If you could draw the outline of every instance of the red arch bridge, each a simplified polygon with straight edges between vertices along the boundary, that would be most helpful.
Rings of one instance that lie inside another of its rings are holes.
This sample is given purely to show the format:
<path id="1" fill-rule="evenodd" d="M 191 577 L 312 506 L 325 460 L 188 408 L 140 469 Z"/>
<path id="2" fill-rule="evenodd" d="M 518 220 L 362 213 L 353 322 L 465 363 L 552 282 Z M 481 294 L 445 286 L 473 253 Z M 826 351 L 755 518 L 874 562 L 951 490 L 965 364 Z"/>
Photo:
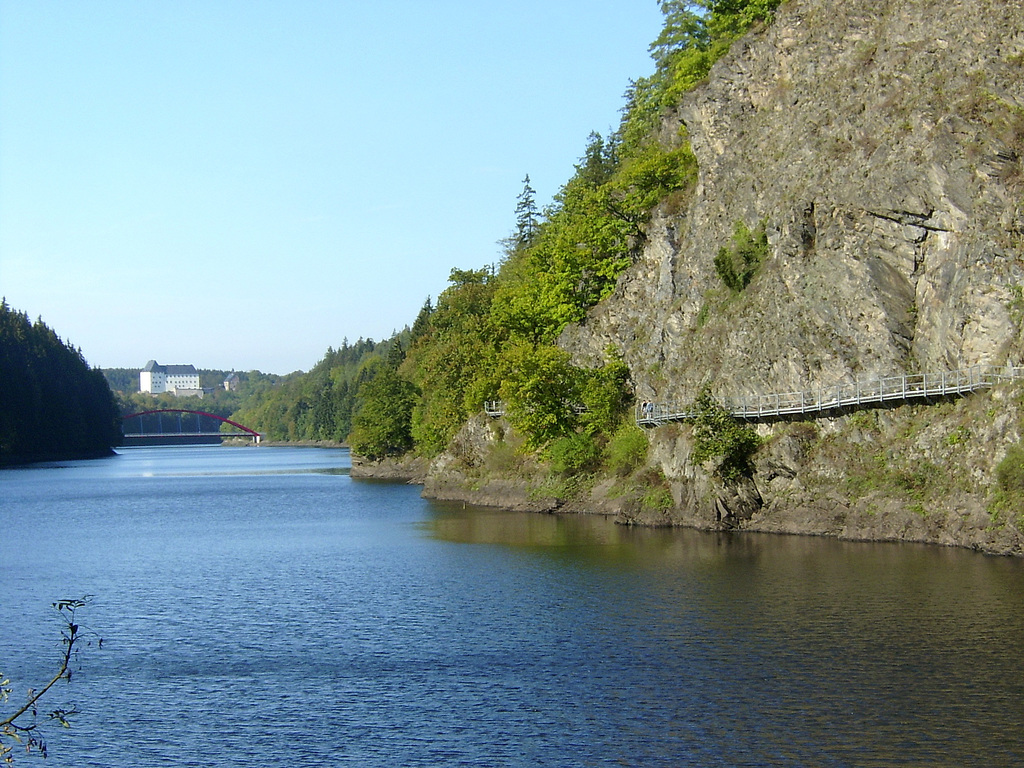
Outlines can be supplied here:
<path id="1" fill-rule="evenodd" d="M 260 433 L 239 423 L 218 415 L 201 411 L 182 409 L 154 409 L 130 414 L 122 417 L 122 431 L 125 445 L 150 445 L 219 443 L 224 438 L 240 437 L 250 439 L 258 446 L 261 439 Z"/>

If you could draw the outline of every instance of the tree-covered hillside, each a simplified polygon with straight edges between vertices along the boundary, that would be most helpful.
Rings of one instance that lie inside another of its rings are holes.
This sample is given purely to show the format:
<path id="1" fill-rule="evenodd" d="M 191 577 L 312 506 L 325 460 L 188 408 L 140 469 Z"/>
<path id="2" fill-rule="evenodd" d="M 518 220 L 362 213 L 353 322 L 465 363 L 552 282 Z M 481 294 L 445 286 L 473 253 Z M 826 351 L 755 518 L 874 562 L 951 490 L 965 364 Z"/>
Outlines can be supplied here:
<path id="1" fill-rule="evenodd" d="M 611 293 L 619 276 L 637 257 L 645 241 L 645 227 L 655 205 L 683 205 L 695 186 L 697 166 L 685 133 L 662 135 L 660 117 L 680 96 L 706 76 L 712 63 L 751 25 L 768 21 L 779 0 L 662 0 L 665 28 L 650 48 L 657 65 L 654 75 L 634 82 L 628 91 L 619 128 L 608 136 L 592 133 L 573 175 L 548 207 L 539 210 L 527 175 L 515 209 L 515 229 L 507 239 L 500 269 L 452 269 L 449 289 L 424 306 L 411 330 L 379 346 L 369 342 L 329 353 L 313 371 L 234 416 L 275 437 L 293 439 L 349 439 L 354 451 L 372 459 L 413 449 L 429 457 L 442 451 L 469 416 L 482 410 L 487 400 L 501 400 L 510 423 L 525 437 L 526 446 L 582 465 L 598 456 L 612 434 L 619 430 L 630 400 L 628 370 L 611 348 L 603 368 L 591 370 L 571 366 L 568 354 L 554 344 L 561 330 Z"/>
<path id="2" fill-rule="evenodd" d="M 25 313 L 10 308 L 4 300 L 0 300 L 0 465 L 30 461 L 103 455 L 120 442 L 120 419 L 117 405 L 101 371 L 90 368 L 80 351 L 67 345 L 40 320 L 31 323 Z"/>
<path id="3" fill-rule="evenodd" d="M 354 414 L 361 407 L 360 391 L 365 384 L 374 378 L 386 360 L 390 350 L 408 342 L 410 331 L 405 331 L 388 341 L 378 342 L 361 339 L 350 345 L 346 339 L 339 349 L 329 348 L 323 359 L 307 373 L 285 376 L 274 386 L 267 386 L 267 382 L 239 390 L 244 399 L 232 418 L 260 432 L 269 440 L 314 441 L 343 442 L 351 432 Z"/>

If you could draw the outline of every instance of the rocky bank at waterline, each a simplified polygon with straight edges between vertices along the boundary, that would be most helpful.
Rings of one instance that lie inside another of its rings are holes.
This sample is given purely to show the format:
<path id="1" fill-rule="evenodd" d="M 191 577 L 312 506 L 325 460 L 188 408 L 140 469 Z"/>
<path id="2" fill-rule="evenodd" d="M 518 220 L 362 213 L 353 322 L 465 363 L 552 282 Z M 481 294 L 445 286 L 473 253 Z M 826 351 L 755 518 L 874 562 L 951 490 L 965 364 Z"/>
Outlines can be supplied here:
<path id="1" fill-rule="evenodd" d="M 691 463 L 690 426 L 670 425 L 649 431 L 650 449 L 647 462 L 627 477 L 603 474 L 564 478 L 527 456 L 510 456 L 507 426 L 482 416 L 467 424 L 449 450 L 432 462 L 407 459 L 375 463 L 353 460 L 352 475 L 422 483 L 425 497 L 526 511 L 609 515 L 624 524 L 830 536 L 844 539 L 906 541 L 965 547 L 1000 555 L 1024 555 L 1019 510 L 994 509 L 992 468 L 1005 452 L 1005 441 L 1019 435 L 1024 409 L 1024 387 L 1005 387 L 964 398 L 929 404 L 861 411 L 823 419 L 782 422 L 758 427 L 764 441 L 750 477 L 731 484 L 722 483 L 708 467 Z M 652 496 L 652 488 L 668 492 Z"/>

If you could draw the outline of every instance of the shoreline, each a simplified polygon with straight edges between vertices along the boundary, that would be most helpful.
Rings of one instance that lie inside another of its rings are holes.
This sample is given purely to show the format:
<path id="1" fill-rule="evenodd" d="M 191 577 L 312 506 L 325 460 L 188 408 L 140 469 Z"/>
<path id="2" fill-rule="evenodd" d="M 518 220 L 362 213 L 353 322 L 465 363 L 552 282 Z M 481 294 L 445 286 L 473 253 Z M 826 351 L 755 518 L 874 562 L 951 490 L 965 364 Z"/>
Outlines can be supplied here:
<path id="1" fill-rule="evenodd" d="M 843 541 L 905 543 L 958 548 L 998 557 L 1024 557 L 1020 533 L 1008 528 L 990 526 L 984 508 L 977 505 L 963 512 L 938 510 L 925 515 L 906 509 L 895 499 L 876 499 L 865 504 L 851 504 L 837 496 L 826 496 L 814 503 L 801 503 L 783 508 L 776 506 L 739 524 L 726 524 L 701 518 L 698 510 L 676 508 L 646 512 L 636 497 L 610 498 L 599 493 L 566 498 L 535 495 L 524 481 L 509 480 L 480 483 L 466 478 L 462 481 L 427 479 L 397 472 L 392 468 L 380 474 L 364 466 L 350 476 L 355 478 L 422 485 L 424 498 L 511 511 L 559 515 L 590 515 L 613 518 L 618 525 L 651 528 L 683 528 L 713 533 L 750 533 L 828 538 Z M 889 507 L 884 511 L 864 509 L 883 505 Z"/>
<path id="2" fill-rule="evenodd" d="M 16 468 L 39 464 L 69 461 L 91 460 L 111 457 L 115 455 L 117 446 L 109 447 L 111 448 L 77 452 L 47 452 L 35 454 L 13 456 L 0 459 L 0 469 Z"/>

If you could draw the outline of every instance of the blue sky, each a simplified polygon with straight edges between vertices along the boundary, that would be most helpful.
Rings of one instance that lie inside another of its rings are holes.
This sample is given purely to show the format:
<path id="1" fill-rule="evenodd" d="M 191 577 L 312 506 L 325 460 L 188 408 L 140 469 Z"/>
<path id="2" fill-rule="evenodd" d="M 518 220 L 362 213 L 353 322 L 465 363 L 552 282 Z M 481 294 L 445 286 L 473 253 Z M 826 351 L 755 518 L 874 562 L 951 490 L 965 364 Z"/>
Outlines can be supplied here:
<path id="1" fill-rule="evenodd" d="M 512 232 L 516 199 L 527 172 L 543 206 L 572 174 L 590 132 L 616 128 L 628 82 L 654 70 L 646 49 L 661 28 L 656 0 L 560 0 L 393 2 L 216 0 L 51 2 L 47 0 L 0 0 L 0 292 L 11 306 L 47 323 L 97 367 L 142 367 L 145 361 L 281 373 L 312 368 L 328 348 L 361 337 L 381 339 L 412 321 L 424 301 L 445 289 L 450 268 L 479 268 L 500 258 L 498 241 Z"/>

